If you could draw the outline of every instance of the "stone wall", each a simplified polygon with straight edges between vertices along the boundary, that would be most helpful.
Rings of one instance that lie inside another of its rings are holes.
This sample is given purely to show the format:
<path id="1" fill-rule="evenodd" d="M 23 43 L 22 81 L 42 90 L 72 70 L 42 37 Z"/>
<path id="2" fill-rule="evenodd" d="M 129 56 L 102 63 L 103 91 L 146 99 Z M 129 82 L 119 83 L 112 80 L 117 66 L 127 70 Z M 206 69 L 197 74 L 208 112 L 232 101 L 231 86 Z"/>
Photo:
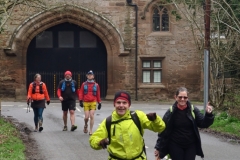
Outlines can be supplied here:
<path id="1" fill-rule="evenodd" d="M 56 23 L 51 23 L 46 19 L 40 21 L 41 17 L 45 18 L 47 13 L 39 14 L 38 18 L 34 18 L 24 25 L 17 34 L 19 36 L 14 38 L 13 46 L 8 46 L 11 42 L 11 38 L 17 28 L 26 20 L 31 16 L 43 10 L 32 8 L 29 10 L 19 6 L 15 7 L 11 20 L 7 21 L 4 32 L 0 36 L 0 71 L 0 84 L 0 96 L 9 97 L 14 97 L 18 99 L 24 98 L 26 94 L 26 53 L 27 47 L 33 37 L 38 33 L 43 31 L 48 27 L 62 22 L 60 16 L 70 17 L 71 21 L 78 25 L 86 25 L 87 28 L 98 35 L 104 42 L 106 46 L 108 54 L 108 67 L 110 71 L 108 71 L 108 98 L 112 98 L 115 91 L 122 89 L 129 91 L 135 99 L 135 12 L 134 8 L 127 5 L 125 0 L 71 0 L 67 1 L 61 0 L 56 0 L 50 1 L 46 0 L 47 8 L 58 6 L 65 6 L 62 4 L 69 4 L 68 8 L 62 7 L 58 11 L 48 15 L 50 21 L 56 21 Z M 139 48 L 138 53 L 138 100 L 165 100 L 173 97 L 175 90 L 181 86 L 186 86 L 190 91 L 192 99 L 197 99 L 200 93 L 201 71 L 199 56 L 197 53 L 191 32 L 185 20 L 175 21 L 174 17 L 170 16 L 170 32 L 152 32 L 152 22 L 151 15 L 153 3 L 149 4 L 149 0 L 137 0 L 133 2 L 138 4 L 139 9 L 138 20 L 138 36 L 139 40 L 138 45 Z M 141 80 L 141 57 L 163 57 L 162 63 L 163 67 L 161 84 L 143 84 Z M 90 12 L 84 10 L 75 11 L 74 6 L 79 6 L 88 9 Z M 109 24 L 96 16 L 89 13 L 93 12 L 109 21 Z M 84 19 L 80 17 L 85 14 L 88 14 L 94 22 L 88 19 Z M 12 55 L 13 50 L 2 50 L 11 47 L 16 49 L 14 51 L 16 56 Z M 117 29 L 109 28 L 110 23 Z M 79 19 L 76 18 L 79 13 L 81 14 Z M 171 5 L 168 10 L 172 10 Z M 35 33 L 29 30 L 35 30 Z M 141 17 L 145 14 L 145 18 Z M 67 21 L 66 17 L 63 21 Z M 106 32 L 107 34 L 102 33 L 100 32 Z"/>

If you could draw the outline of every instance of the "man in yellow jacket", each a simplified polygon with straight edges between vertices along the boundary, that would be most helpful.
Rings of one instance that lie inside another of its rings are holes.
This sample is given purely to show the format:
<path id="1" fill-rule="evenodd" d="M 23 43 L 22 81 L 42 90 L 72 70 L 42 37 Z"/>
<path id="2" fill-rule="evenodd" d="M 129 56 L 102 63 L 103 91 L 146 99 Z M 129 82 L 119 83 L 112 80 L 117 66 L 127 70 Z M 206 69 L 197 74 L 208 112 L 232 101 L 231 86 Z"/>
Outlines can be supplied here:
<path id="1" fill-rule="evenodd" d="M 89 141 L 90 141 L 90 145 L 93 149 L 98 150 L 107 148 L 109 155 L 109 160 L 145 160 L 147 159 L 145 151 L 144 139 L 143 138 L 144 129 L 148 129 L 157 132 L 162 132 L 165 128 L 165 124 L 163 120 L 159 116 L 154 113 L 145 114 L 144 112 L 137 110 L 133 112 L 129 110 L 131 103 L 131 97 L 126 91 L 120 91 L 115 94 L 114 101 L 114 105 L 115 109 L 110 117 L 106 118 L 100 125 L 98 129 L 91 135 Z M 138 121 L 139 125 L 135 122 Z M 138 116 L 132 116 L 136 114 Z M 109 126 L 109 120 L 111 120 Z"/>

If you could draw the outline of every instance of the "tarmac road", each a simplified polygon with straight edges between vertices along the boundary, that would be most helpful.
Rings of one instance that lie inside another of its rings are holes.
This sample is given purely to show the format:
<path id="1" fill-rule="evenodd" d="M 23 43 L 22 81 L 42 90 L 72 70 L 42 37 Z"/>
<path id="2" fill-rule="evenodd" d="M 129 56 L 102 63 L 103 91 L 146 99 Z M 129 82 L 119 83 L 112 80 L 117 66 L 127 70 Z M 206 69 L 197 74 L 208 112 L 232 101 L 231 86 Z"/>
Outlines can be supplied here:
<path id="1" fill-rule="evenodd" d="M 84 118 L 83 109 L 77 106 L 76 115 L 76 124 L 79 128 L 73 132 L 69 131 L 65 132 L 62 131 L 63 125 L 62 117 L 61 104 L 59 103 L 52 103 L 44 110 L 43 117 L 43 125 L 44 129 L 42 133 L 32 132 L 32 137 L 36 140 L 39 147 L 40 151 L 44 156 L 46 160 L 106 160 L 108 156 L 107 150 L 100 150 L 96 151 L 90 148 L 89 143 L 89 135 L 83 133 Z M 240 160 L 240 144 L 232 144 L 221 139 L 205 133 L 201 133 L 203 151 L 205 155 L 205 160 Z M 23 122 L 28 124 L 32 126 L 31 130 L 34 128 L 33 115 L 33 111 L 26 113 L 26 103 L 20 102 L 2 102 L 2 114 L 5 116 L 11 116 L 12 118 L 16 118 L 19 122 Z M 162 117 L 166 111 L 169 107 L 169 105 L 146 104 L 133 103 L 131 108 L 134 110 L 138 109 L 143 111 L 146 113 L 155 112 Z M 114 108 L 112 102 L 102 102 L 102 109 L 96 111 L 95 118 L 94 131 L 96 129 L 103 119 L 110 115 Z M 146 130 L 144 136 L 145 141 L 146 145 L 147 155 L 149 160 L 154 160 L 154 146 L 157 138 L 157 134 L 153 132 Z M 68 125 L 70 130 L 70 122 L 68 118 Z M 197 156 L 196 160 L 200 160 L 201 158 Z M 202 108 L 201 105 L 197 107 Z"/>

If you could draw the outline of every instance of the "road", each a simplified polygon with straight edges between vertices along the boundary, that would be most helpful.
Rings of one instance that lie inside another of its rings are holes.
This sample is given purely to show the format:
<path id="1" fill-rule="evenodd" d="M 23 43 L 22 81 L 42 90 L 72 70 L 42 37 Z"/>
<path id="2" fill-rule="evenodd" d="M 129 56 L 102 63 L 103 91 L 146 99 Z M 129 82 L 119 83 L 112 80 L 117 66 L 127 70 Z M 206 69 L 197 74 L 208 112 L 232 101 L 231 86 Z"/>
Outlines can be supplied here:
<path id="1" fill-rule="evenodd" d="M 90 148 L 89 143 L 89 135 L 83 133 L 84 118 L 83 109 L 77 106 L 76 115 L 76 124 L 79 128 L 73 132 L 69 131 L 65 132 L 62 131 L 63 125 L 62 118 L 61 103 L 52 103 L 44 110 L 43 117 L 43 125 L 44 129 L 42 133 L 32 132 L 32 137 L 36 140 L 39 147 L 40 152 L 45 156 L 45 160 L 107 160 L 108 155 L 106 150 L 100 150 L 96 151 Z M 203 150 L 205 155 L 205 160 L 240 160 L 240 145 L 233 144 L 226 142 L 219 138 L 215 138 L 214 136 L 203 133 L 201 133 L 202 143 Z M 26 123 L 34 128 L 33 116 L 33 112 L 26 113 L 26 103 L 18 102 L 2 102 L 2 114 L 5 116 L 10 116 L 17 119 L 20 122 Z M 141 110 L 147 113 L 151 112 L 155 112 L 162 117 L 166 111 L 169 107 L 169 105 L 146 104 L 141 104 L 133 103 L 131 107 L 132 110 Z M 108 116 L 109 116 L 114 109 L 112 102 L 102 102 L 102 109 L 96 111 L 94 130 L 96 130 L 101 121 Z M 157 138 L 157 134 L 153 132 L 146 130 L 144 137 L 146 145 L 147 155 L 149 160 L 154 160 L 154 146 Z M 70 129 L 70 122 L 68 118 L 68 125 Z M 201 158 L 197 156 L 196 160 L 200 160 Z M 202 108 L 201 105 L 197 107 Z"/>

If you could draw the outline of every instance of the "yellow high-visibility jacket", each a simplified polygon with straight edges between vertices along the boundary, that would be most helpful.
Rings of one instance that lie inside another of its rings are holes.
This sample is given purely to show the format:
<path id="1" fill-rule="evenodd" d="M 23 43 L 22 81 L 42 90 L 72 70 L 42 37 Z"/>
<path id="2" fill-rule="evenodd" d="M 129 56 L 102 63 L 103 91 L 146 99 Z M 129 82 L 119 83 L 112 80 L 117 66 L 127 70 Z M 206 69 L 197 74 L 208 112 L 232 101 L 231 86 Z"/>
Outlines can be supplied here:
<path id="1" fill-rule="evenodd" d="M 142 158 L 143 156 L 145 160 L 147 159 L 145 153 L 141 151 L 143 151 L 144 142 L 143 138 L 140 133 L 139 130 L 132 119 L 131 118 L 130 111 L 128 110 L 124 116 L 120 117 L 116 112 L 117 111 L 113 111 L 112 116 L 112 121 L 116 121 L 120 119 L 127 119 L 116 124 L 112 124 L 111 127 L 111 141 L 110 145 L 108 145 L 107 151 L 112 155 L 119 158 L 120 159 L 126 159 L 124 160 L 132 159 L 138 156 L 138 155 L 142 153 Z M 142 132 L 144 135 L 144 130 L 142 129 L 147 129 L 151 130 L 155 132 L 162 132 L 165 128 L 165 124 L 163 120 L 158 116 L 157 116 L 156 120 L 152 121 L 149 120 L 144 112 L 137 110 L 135 111 L 139 118 L 141 124 Z M 106 119 L 104 119 L 97 130 L 91 135 L 89 139 L 90 145 L 93 149 L 98 150 L 103 149 L 101 148 L 103 147 L 99 146 L 99 142 L 103 139 L 109 138 L 108 137 L 108 135 L 106 127 Z M 135 160 L 142 160 L 141 156 Z M 115 135 L 113 135 L 113 132 L 115 126 Z M 109 159 L 113 160 L 115 159 L 109 157 Z"/>

